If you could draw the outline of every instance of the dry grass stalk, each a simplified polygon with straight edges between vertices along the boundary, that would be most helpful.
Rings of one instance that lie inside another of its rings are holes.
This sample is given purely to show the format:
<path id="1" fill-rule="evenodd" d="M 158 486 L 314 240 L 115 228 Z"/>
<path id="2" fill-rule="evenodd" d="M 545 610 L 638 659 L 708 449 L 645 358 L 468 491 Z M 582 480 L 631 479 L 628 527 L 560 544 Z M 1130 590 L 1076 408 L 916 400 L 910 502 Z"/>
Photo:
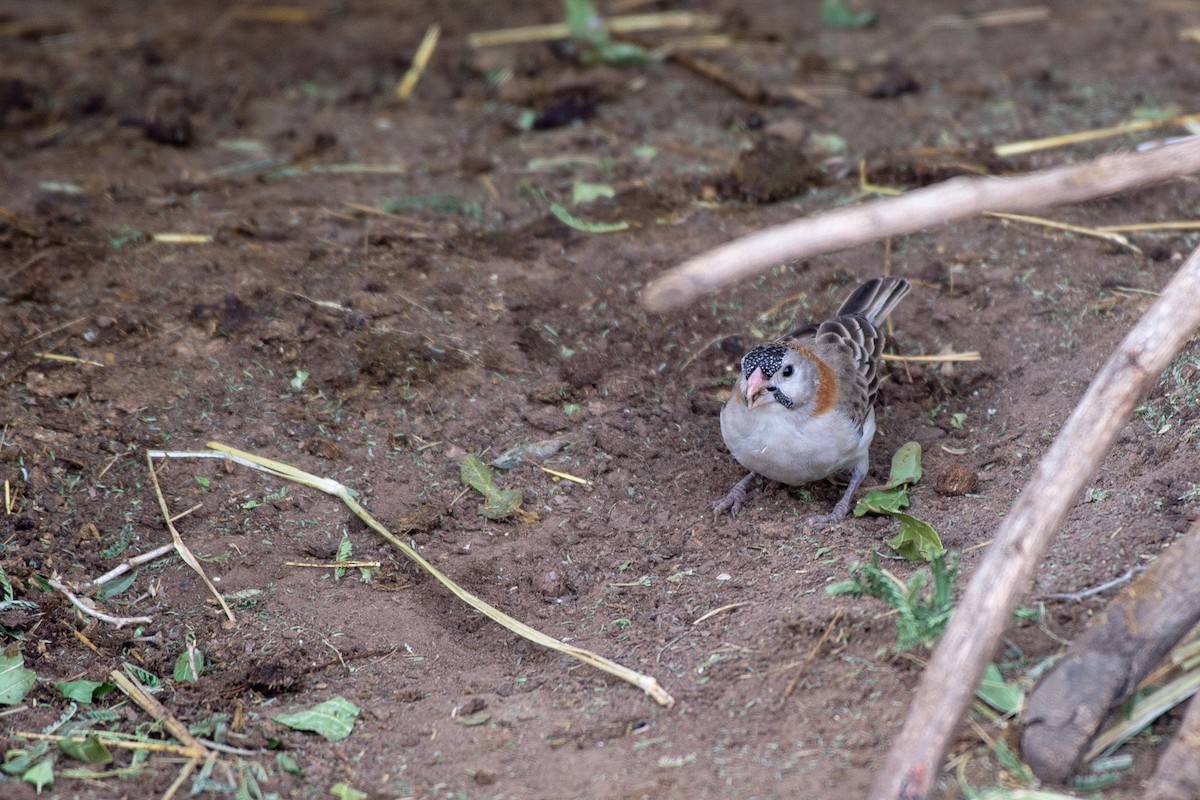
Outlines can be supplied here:
<path id="1" fill-rule="evenodd" d="M 336 481 L 310 474 L 285 463 L 265 458 L 218 443 L 210 442 L 207 446 L 216 452 L 208 453 L 152 451 L 155 457 L 186 458 L 221 457 L 242 465 L 319 490 L 338 498 L 365 524 L 466 604 L 507 629 L 543 647 L 571 657 L 641 688 L 662 706 L 671 707 L 675 699 L 652 677 L 637 672 L 595 653 L 557 640 L 508 615 L 462 588 L 376 520 L 354 498 L 348 488 Z"/>
<path id="2" fill-rule="evenodd" d="M 179 554 L 182 560 L 199 575 L 212 594 L 218 601 L 230 623 L 236 623 L 236 617 L 220 593 L 216 589 L 190 550 L 184 542 L 174 525 L 158 480 L 153 461 L 154 457 L 166 457 L 161 451 L 147 451 L 146 457 L 152 483 L 164 521 L 171 534 L 175 549 Z"/>
<path id="3" fill-rule="evenodd" d="M 1070 224 L 1036 216 L 998 212 L 985 212 L 986 216 L 1013 222 L 1025 223 L 1100 239 L 1110 242 L 1140 255 L 1142 251 L 1122 235 L 1114 232 Z"/>
<path id="4" fill-rule="evenodd" d="M 675 11 L 670 12 L 615 16 L 604 19 L 605 27 L 612 33 L 623 34 L 670 29 L 710 31 L 715 30 L 721 23 L 720 15 Z M 553 41 L 570 38 L 570 31 L 565 23 L 554 23 L 544 25 L 530 26 L 473 33 L 467 36 L 468 45 L 475 48 Z"/>
<path id="5" fill-rule="evenodd" d="M 428 65 L 440 36 L 440 26 L 435 24 L 429 26 L 413 57 L 410 67 L 397 85 L 395 92 L 397 99 L 402 102 L 407 100 L 416 86 Z"/>
<path id="6" fill-rule="evenodd" d="M 993 152 L 998 156 L 1005 157 L 1061 147 L 1069 146 L 1132 133 L 1152 130 L 1163 127 L 1200 122 L 1200 114 L 1189 114 L 1168 119 L 1136 120 L 1109 127 L 1075 132 L 1037 139 L 1014 142 L 995 146 Z"/>

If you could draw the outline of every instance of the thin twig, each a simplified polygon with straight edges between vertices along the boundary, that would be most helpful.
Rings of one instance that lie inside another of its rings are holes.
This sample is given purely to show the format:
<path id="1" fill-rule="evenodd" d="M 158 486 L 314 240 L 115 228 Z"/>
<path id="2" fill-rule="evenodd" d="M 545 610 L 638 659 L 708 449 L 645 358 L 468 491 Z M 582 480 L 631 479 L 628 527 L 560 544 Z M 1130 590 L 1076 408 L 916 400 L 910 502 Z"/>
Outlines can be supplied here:
<path id="1" fill-rule="evenodd" d="M 847 248 L 891 235 L 905 234 L 988 212 L 1021 212 L 1100 197 L 1200 170 L 1200 141 L 1188 141 L 1138 153 L 1117 153 L 1079 164 L 1013 177 L 959 177 L 895 197 L 876 200 L 829 211 L 751 234 L 690 259 L 653 281 L 642 294 L 642 304 L 654 312 L 676 309 L 717 288 L 755 276 L 783 262 Z"/>
<path id="2" fill-rule="evenodd" d="M 103 575 L 85 584 L 84 588 L 90 591 L 95 588 L 111 581 L 128 571 L 142 564 L 152 561 L 169 553 L 174 549 L 174 544 L 166 544 L 146 553 L 132 557 Z"/>
<path id="3" fill-rule="evenodd" d="M 121 628 L 127 625 L 142 624 L 149 624 L 153 622 L 152 618 L 146 616 L 134 617 L 118 617 L 101 612 L 73 593 L 65 584 L 58 580 L 58 575 L 47 579 L 47 584 L 52 588 L 61 593 L 78 609 L 86 615 L 115 626 Z"/>
<path id="4" fill-rule="evenodd" d="M 1081 591 L 1073 593 L 1054 593 L 1043 595 L 1044 599 L 1064 600 L 1076 602 L 1117 587 L 1132 580 L 1135 576 L 1145 571 L 1146 566 L 1138 566 L 1129 568 L 1124 574 L 1111 580 Z"/>

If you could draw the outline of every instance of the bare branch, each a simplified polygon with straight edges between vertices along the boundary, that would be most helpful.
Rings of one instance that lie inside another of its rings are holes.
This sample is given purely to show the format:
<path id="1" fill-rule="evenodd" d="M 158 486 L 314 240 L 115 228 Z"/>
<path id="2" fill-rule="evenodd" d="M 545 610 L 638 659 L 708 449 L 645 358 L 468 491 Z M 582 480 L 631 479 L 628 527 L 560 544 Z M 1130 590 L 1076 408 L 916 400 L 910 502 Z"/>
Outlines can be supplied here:
<path id="1" fill-rule="evenodd" d="M 995 534 L 995 540 L 978 567 L 919 684 L 903 726 L 869 796 L 870 800 L 914 800 L 928 797 L 936 779 L 942 758 L 1021 595 L 1027 590 L 1036 567 L 1067 512 L 1127 422 L 1130 412 L 1200 323 L 1200 247 L 1189 256 L 1157 300 L 1109 358 L 1039 464 L 1029 482 Z"/>
<path id="2" fill-rule="evenodd" d="M 780 263 L 847 248 L 889 236 L 904 234 L 989 212 L 1022 212 L 1082 201 L 1138 187 L 1200 170 L 1200 141 L 1185 141 L 1142 152 L 1110 154 L 1084 163 L 1012 177 L 960 177 L 894 197 L 825 212 L 751 234 L 694 257 L 653 281 L 642 294 L 642 304 L 654 312 L 680 308 L 706 293 L 763 272 Z"/>

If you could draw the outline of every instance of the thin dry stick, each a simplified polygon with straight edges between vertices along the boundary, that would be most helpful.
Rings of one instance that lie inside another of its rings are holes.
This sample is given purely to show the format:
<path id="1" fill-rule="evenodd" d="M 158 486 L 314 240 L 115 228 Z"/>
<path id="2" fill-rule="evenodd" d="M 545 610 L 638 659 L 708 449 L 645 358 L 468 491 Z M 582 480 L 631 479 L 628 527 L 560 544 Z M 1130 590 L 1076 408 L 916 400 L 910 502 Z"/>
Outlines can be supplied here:
<path id="1" fill-rule="evenodd" d="M 52 588 L 61 593 L 80 611 L 84 614 L 119 628 L 129 625 L 138 624 L 149 624 L 153 622 L 152 618 L 146 616 L 132 617 L 118 617 L 104 613 L 89 605 L 75 594 L 56 577 L 47 579 L 47 584 Z"/>
<path id="2" fill-rule="evenodd" d="M 171 552 L 174 548 L 174 544 L 165 544 L 151 551 L 128 559 L 117 567 L 85 584 L 84 589 L 89 590 L 109 582 L 132 569 L 144 563 L 150 562 Z"/>
<path id="3" fill-rule="evenodd" d="M 187 749 L 189 758 L 181 767 L 177 777 L 163 794 L 161 800 L 171 800 L 207 754 L 215 757 L 216 752 L 208 751 L 204 744 L 194 737 L 183 723 L 173 716 L 158 700 L 148 693 L 139 681 L 115 669 L 109 675 L 113 683 L 136 704 L 157 721 Z"/>
<path id="4" fill-rule="evenodd" d="M 1200 170 L 1200 141 L 1186 141 L 1143 152 L 1113 154 L 1080 164 L 1012 177 L 959 177 L 896 197 L 877 200 L 827 212 L 756 232 L 690 259 L 652 282 L 642 294 L 642 304 L 654 312 L 676 309 L 719 287 L 757 275 L 780 263 L 847 248 L 887 236 L 908 233 L 987 212 L 1026 211 L 1095 198 Z"/>
<path id="5" fill-rule="evenodd" d="M 154 490 L 165 522 L 171 534 L 174 545 L 182 560 L 198 574 L 219 603 L 230 622 L 235 623 L 236 617 L 221 594 L 216 589 L 194 556 L 184 542 L 174 525 L 163 494 L 159 484 L 150 451 L 148 451 L 146 458 Z"/>
<path id="6" fill-rule="evenodd" d="M 1200 323 L 1200 247 L 1190 255 L 1156 301 L 1104 365 L 1036 469 L 1035 473 L 995 534 L 995 543 L 988 549 L 938 645 L 920 683 L 903 726 L 869 796 L 869 800 L 912 800 L 929 797 L 950 741 L 1019 598 L 1028 587 L 1035 569 L 1070 507 L 1115 440 L 1135 406 Z"/>

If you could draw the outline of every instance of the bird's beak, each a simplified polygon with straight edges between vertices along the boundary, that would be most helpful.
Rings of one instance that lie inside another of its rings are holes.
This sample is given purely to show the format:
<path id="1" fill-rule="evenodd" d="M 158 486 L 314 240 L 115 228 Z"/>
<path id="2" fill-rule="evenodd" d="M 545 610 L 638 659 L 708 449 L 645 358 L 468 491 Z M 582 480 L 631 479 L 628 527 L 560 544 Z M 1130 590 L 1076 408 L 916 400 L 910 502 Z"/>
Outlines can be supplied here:
<path id="1" fill-rule="evenodd" d="M 745 395 L 746 401 L 748 408 L 752 409 L 763 402 L 770 396 L 766 394 L 769 383 L 768 379 L 763 375 L 761 368 L 757 368 L 746 378 Z"/>

